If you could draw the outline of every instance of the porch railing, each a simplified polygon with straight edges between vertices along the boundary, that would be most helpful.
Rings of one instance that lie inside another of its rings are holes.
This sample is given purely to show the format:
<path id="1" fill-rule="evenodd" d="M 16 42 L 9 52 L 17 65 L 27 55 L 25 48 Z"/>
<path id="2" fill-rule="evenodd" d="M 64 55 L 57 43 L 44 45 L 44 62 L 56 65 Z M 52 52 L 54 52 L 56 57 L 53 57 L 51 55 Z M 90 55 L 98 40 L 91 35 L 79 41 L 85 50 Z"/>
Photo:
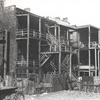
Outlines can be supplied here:
<path id="1" fill-rule="evenodd" d="M 62 52 L 66 52 L 70 51 L 70 47 L 67 45 L 61 45 L 61 50 Z"/>
<path id="2" fill-rule="evenodd" d="M 90 41 L 90 48 L 94 48 L 99 47 L 99 45 L 96 41 L 92 41 L 91 43 Z M 88 48 L 89 46 L 89 44 L 84 42 L 81 44 L 81 48 L 85 47 Z"/>
<path id="3" fill-rule="evenodd" d="M 32 38 L 39 38 L 46 39 L 46 35 L 38 32 L 39 31 L 33 30 L 35 29 L 30 29 L 29 32 L 29 37 Z M 18 39 L 23 38 L 27 38 L 28 34 L 28 30 L 26 29 L 19 29 L 17 33 L 16 34 L 16 38 Z"/>
<path id="4" fill-rule="evenodd" d="M 27 66 L 27 61 L 25 61 L 17 60 L 16 63 L 16 65 L 21 66 Z M 36 61 L 32 60 L 34 61 L 30 60 L 29 62 L 29 66 L 38 66 L 40 64 L 38 63 L 40 62 Z"/>

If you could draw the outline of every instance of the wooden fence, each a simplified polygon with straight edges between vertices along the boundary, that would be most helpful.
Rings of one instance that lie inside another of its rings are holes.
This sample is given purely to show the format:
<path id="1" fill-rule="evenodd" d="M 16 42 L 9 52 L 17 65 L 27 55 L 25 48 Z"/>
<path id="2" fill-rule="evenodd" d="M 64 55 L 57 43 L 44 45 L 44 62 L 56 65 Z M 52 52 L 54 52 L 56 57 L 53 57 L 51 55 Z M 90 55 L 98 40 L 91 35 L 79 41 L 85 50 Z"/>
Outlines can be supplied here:
<path id="1" fill-rule="evenodd" d="M 79 82 L 79 88 L 80 86 L 79 90 L 82 91 L 87 92 L 91 92 L 100 93 L 100 79 L 97 77 L 82 77 L 82 81 Z"/>
<path id="2" fill-rule="evenodd" d="M 67 81 L 67 77 L 69 76 L 63 75 L 57 75 L 53 76 L 52 91 L 53 91 L 53 92 L 62 90 L 66 90 Z"/>
<path id="3" fill-rule="evenodd" d="M 62 90 L 66 90 L 66 84 L 67 86 L 66 82 L 68 82 L 66 80 L 68 76 L 69 75 L 57 75 L 59 74 L 55 75 L 51 74 L 46 74 L 43 79 L 43 82 L 39 84 L 38 83 L 36 87 L 37 93 L 40 93 L 41 89 L 43 92 L 54 92 Z"/>
<path id="4" fill-rule="evenodd" d="M 91 92 L 100 93 L 100 83 L 99 85 L 89 84 L 82 84 L 82 88 L 83 87 L 85 92 Z"/>
<path id="5" fill-rule="evenodd" d="M 68 89 L 67 88 L 67 84 L 69 86 L 71 86 L 66 83 L 68 83 L 68 79 L 69 79 L 68 75 L 66 75 L 60 74 L 62 75 L 54 74 L 56 75 L 52 74 L 46 74 L 45 76 L 44 74 L 42 81 L 39 80 L 39 76 L 37 75 L 32 78 L 34 79 L 22 78 L 17 78 L 16 83 L 17 87 L 19 87 L 19 92 L 20 90 L 24 92 L 24 94 L 32 94 L 36 93 L 39 94 L 43 92 L 54 92 L 64 90 Z"/>

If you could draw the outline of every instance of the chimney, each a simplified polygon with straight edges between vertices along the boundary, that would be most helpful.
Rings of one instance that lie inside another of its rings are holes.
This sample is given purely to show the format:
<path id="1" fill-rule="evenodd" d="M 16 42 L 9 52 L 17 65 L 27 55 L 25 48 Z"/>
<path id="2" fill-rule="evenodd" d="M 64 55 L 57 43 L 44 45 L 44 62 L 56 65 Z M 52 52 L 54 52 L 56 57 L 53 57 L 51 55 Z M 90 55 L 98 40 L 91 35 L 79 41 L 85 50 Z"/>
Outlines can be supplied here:
<path id="1" fill-rule="evenodd" d="M 68 18 L 66 16 L 65 19 L 64 17 L 62 21 L 67 22 L 68 22 Z"/>
<path id="2" fill-rule="evenodd" d="M 25 11 L 30 12 L 32 10 L 29 8 L 24 8 Z"/>
<path id="3" fill-rule="evenodd" d="M 60 17 L 55 17 L 55 19 L 60 20 Z"/>

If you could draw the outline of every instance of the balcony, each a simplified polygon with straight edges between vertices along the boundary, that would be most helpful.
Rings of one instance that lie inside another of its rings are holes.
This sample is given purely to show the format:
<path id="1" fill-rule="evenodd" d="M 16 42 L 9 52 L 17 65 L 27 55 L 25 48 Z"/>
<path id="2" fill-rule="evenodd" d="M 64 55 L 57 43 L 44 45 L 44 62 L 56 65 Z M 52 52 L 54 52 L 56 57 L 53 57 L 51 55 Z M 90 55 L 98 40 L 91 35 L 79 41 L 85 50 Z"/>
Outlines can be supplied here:
<path id="1" fill-rule="evenodd" d="M 90 49 L 94 49 L 98 47 L 99 47 L 99 46 L 96 41 L 92 41 L 91 43 L 90 41 Z M 89 44 L 87 43 L 81 43 L 81 48 L 89 48 Z"/>
<path id="2" fill-rule="evenodd" d="M 69 41 L 62 40 L 60 41 L 61 43 L 61 52 L 69 52 L 70 50 L 70 46 L 68 45 L 69 43 Z"/>
<path id="3" fill-rule="evenodd" d="M 90 66 L 88 65 L 82 65 L 78 67 L 80 68 L 78 69 L 83 70 L 85 69 L 90 70 L 88 69 L 94 70 L 96 68 L 93 66 L 88 67 Z"/>
<path id="4" fill-rule="evenodd" d="M 16 63 L 16 68 L 15 66 L 16 72 L 16 77 L 19 78 L 23 77 L 24 78 L 29 77 L 33 77 L 36 70 L 38 70 L 38 69 L 39 62 L 38 61 L 34 61 L 30 60 L 29 62 L 29 66 L 27 68 L 27 61 L 25 61 L 17 60 Z M 28 69 L 28 74 L 27 72 Z"/>
<path id="5" fill-rule="evenodd" d="M 41 38 L 42 39 L 46 39 L 46 35 L 44 34 L 40 34 L 38 31 L 31 29 L 29 31 L 29 38 L 33 38 L 37 39 Z M 16 34 L 16 39 L 27 39 L 28 37 L 28 30 L 26 29 L 19 29 L 17 33 Z"/>
<path id="6" fill-rule="evenodd" d="M 25 61 L 17 60 L 16 62 L 16 66 L 20 66 L 18 67 L 23 66 L 27 66 L 27 61 Z M 33 66 L 38 66 L 39 62 L 38 61 L 30 60 L 29 63 L 29 67 L 33 67 L 31 66 L 35 67 Z"/>

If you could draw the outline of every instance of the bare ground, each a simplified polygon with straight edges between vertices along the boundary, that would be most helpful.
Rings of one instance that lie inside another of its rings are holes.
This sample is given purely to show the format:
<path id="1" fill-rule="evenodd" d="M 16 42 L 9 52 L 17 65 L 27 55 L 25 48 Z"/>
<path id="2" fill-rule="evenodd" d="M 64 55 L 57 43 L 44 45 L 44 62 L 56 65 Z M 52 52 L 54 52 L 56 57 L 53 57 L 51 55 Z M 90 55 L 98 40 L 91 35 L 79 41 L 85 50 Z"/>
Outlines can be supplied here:
<path id="1" fill-rule="evenodd" d="M 91 92 L 93 93 L 88 92 L 74 91 L 58 91 L 60 92 L 46 93 L 45 93 L 37 95 L 27 95 L 25 96 L 25 100 L 100 100 L 100 93 L 95 93 Z"/>

